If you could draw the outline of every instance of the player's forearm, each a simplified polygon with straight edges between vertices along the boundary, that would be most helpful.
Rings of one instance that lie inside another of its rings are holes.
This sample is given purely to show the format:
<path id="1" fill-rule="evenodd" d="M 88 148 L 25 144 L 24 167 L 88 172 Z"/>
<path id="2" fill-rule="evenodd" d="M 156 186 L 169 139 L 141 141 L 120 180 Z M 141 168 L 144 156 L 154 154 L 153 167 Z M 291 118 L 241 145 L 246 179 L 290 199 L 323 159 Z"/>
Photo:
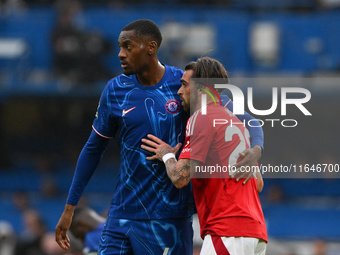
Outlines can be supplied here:
<path id="1" fill-rule="evenodd" d="M 73 214 L 75 207 L 75 205 L 73 205 L 66 203 L 65 206 L 64 211 L 69 213 L 70 212 Z"/>
<path id="2" fill-rule="evenodd" d="M 74 211 L 76 206 L 74 205 L 73 205 L 66 203 L 65 206 L 63 214 L 63 217 L 70 218 L 71 221 L 74 213 Z"/>
<path id="3" fill-rule="evenodd" d="M 169 158 L 165 163 L 167 174 L 170 179 L 175 186 L 176 188 L 180 189 L 187 185 L 190 181 L 190 161 L 184 160 L 180 160 L 178 161 L 174 158 Z"/>
<path id="4" fill-rule="evenodd" d="M 67 199 L 67 203 L 75 206 L 78 202 L 93 173 L 97 167 L 102 157 L 103 152 L 104 152 L 109 140 L 101 137 L 97 135 L 93 130 L 86 144 L 81 152 L 79 157 L 74 175 Z"/>

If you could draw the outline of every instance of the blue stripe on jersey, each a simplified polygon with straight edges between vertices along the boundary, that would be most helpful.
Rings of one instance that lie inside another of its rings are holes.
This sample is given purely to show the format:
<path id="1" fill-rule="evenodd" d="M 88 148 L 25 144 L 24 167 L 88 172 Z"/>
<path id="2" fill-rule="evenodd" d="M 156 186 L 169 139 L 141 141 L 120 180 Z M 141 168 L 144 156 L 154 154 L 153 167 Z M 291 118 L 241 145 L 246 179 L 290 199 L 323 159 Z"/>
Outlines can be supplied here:
<path id="1" fill-rule="evenodd" d="M 107 137 L 114 137 L 118 129 L 119 133 L 118 139 L 120 146 L 121 161 L 119 177 L 109 212 L 109 216 L 117 218 L 136 219 L 148 219 L 181 218 L 191 216 L 194 211 L 194 202 L 190 185 L 180 190 L 175 187 L 167 176 L 163 162 L 146 160 L 146 156 L 152 155 L 141 149 L 141 139 L 145 138 L 147 134 L 153 134 L 172 146 L 184 141 L 187 114 L 183 111 L 177 92 L 180 86 L 180 80 L 183 74 L 182 70 L 164 65 L 166 69 L 164 76 L 158 84 L 149 87 L 143 86 L 138 82 L 135 75 L 131 76 L 121 75 L 109 81 L 102 94 L 96 117 L 93 124 L 94 129 L 101 135 Z"/>

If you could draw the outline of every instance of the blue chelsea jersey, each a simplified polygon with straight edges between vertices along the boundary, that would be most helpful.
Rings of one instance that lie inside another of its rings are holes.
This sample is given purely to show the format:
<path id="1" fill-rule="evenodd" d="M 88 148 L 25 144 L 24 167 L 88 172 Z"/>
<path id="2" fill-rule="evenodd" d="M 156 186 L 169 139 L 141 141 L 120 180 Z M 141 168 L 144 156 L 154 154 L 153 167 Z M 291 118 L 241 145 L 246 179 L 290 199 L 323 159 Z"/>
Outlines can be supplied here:
<path id="1" fill-rule="evenodd" d="M 160 219 L 188 217 L 194 213 L 194 202 L 191 184 L 179 190 L 172 183 L 168 176 L 163 162 L 145 160 L 151 154 L 141 148 L 141 139 L 146 138 L 146 134 L 152 134 L 174 147 L 179 142 L 184 142 L 186 121 L 188 117 L 182 108 L 177 92 L 181 85 L 180 80 L 183 74 L 182 70 L 165 65 L 165 74 L 159 83 L 153 86 L 144 86 L 139 83 L 135 75 L 128 76 L 120 75 L 109 81 L 102 94 L 93 127 L 96 132 L 103 137 L 110 138 L 114 137 L 119 129 L 118 137 L 121 153 L 121 163 L 119 173 L 119 179 L 116 186 L 109 213 L 109 217 L 131 219 Z"/>

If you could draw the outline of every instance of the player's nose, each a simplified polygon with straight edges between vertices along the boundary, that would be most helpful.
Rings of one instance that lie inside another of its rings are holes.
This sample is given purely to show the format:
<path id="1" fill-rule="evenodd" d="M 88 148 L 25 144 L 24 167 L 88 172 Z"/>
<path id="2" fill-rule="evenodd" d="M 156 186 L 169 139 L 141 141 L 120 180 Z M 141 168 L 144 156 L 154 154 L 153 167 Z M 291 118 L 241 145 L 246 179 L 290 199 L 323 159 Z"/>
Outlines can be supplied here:
<path id="1" fill-rule="evenodd" d="M 127 57 L 126 53 L 124 49 L 120 49 L 118 56 L 118 58 L 122 59 Z"/>
<path id="2" fill-rule="evenodd" d="M 182 85 L 177 92 L 178 95 L 182 95 L 183 94 L 182 91 Z"/>

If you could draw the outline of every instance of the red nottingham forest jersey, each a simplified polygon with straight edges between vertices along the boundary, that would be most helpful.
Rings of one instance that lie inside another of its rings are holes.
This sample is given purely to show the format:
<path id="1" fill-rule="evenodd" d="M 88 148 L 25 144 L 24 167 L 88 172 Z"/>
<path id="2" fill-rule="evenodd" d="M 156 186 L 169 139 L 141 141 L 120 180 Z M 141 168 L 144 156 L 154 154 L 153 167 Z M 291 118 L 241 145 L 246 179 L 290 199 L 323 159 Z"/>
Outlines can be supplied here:
<path id="1" fill-rule="evenodd" d="M 202 240 L 206 234 L 221 236 L 248 237 L 260 238 L 267 241 L 267 233 L 263 213 L 257 191 L 255 178 L 250 179 L 244 186 L 241 181 L 235 183 L 235 179 L 229 178 L 228 172 L 222 175 L 215 172 L 209 173 L 207 172 L 203 175 L 195 172 L 192 179 L 193 189 L 200 224 Z M 201 170 L 208 171 L 207 169 L 229 169 L 228 166 L 235 164 L 239 159 L 239 153 L 249 147 L 249 132 L 237 118 L 227 109 L 221 106 L 216 106 L 212 103 L 207 106 L 207 114 L 203 115 L 201 111 L 196 111 L 190 118 L 187 124 L 185 145 L 179 158 L 183 158 L 195 160 L 202 162 Z"/>

